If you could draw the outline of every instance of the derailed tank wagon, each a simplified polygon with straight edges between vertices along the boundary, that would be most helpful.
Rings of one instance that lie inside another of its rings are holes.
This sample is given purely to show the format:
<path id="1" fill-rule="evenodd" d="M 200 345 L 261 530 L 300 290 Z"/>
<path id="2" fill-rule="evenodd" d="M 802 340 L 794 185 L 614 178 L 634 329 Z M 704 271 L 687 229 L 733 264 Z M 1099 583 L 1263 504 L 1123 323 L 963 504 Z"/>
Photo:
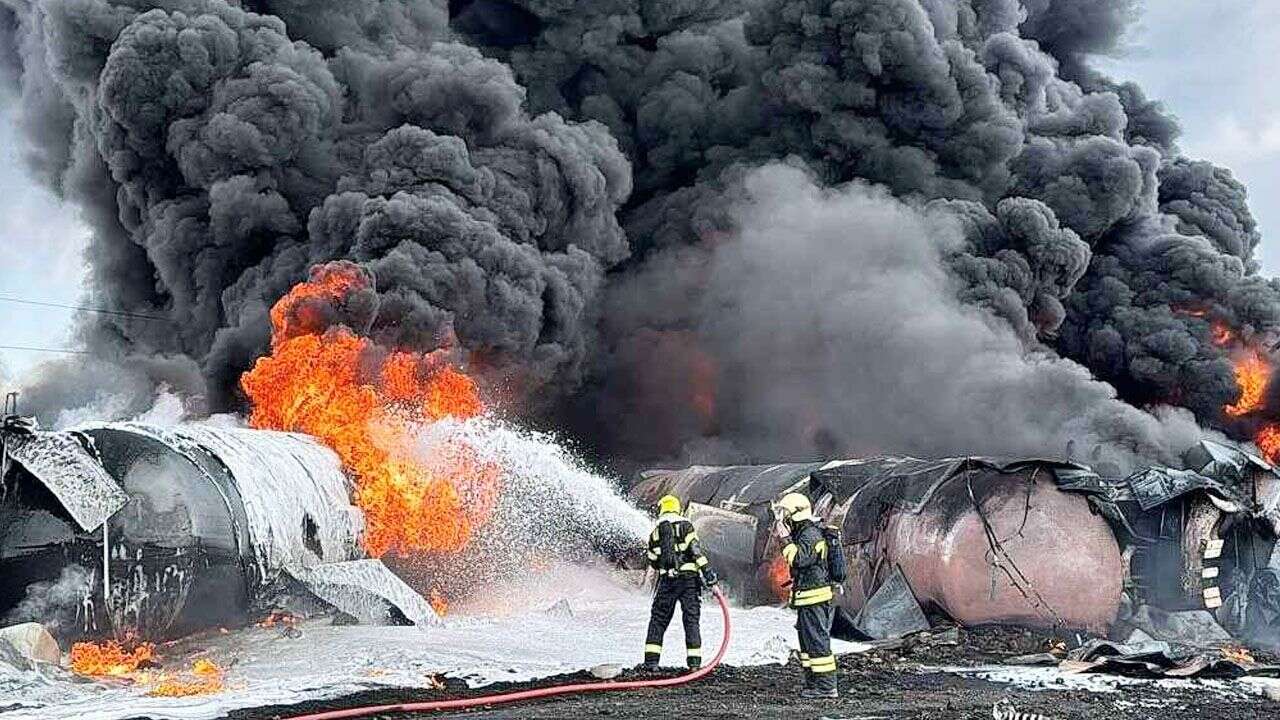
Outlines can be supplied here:
<path id="1" fill-rule="evenodd" d="M 3 493 L 0 497 L 0 576 L 7 578 L 0 592 L 0 617 L 22 613 L 24 602 L 56 616 L 60 633 L 71 636 L 138 635 L 149 638 L 174 637 L 204 628 L 237 626 L 249 620 L 258 604 L 286 585 L 301 583 L 322 600 L 331 602 L 362 620 L 433 621 L 428 604 L 361 550 L 362 515 L 350 502 L 350 483 L 334 454 L 312 438 L 294 434 L 195 425 L 164 428 L 132 423 L 92 424 L 61 432 L 44 432 L 17 418 L 8 418 L 1 434 L 4 444 Z"/>
<path id="2" fill-rule="evenodd" d="M 849 576 L 838 595 L 836 633 L 847 638 L 888 636 L 927 627 L 927 616 L 945 616 L 964 625 L 1002 624 L 1104 633 L 1141 616 L 1135 626 L 1157 622 L 1152 617 L 1190 611 L 1248 637 L 1257 637 L 1280 597 L 1273 556 L 1280 478 L 1269 464 L 1236 448 L 1205 441 L 1187 453 L 1187 469 L 1152 467 L 1126 477 L 1106 477 L 1081 464 L 1054 460 L 966 457 L 931 460 L 891 457 L 753 466 L 705 467 L 645 472 L 630 493 L 641 504 L 671 492 L 686 502 L 707 552 L 737 596 L 747 604 L 773 604 L 785 598 L 786 567 L 772 531 L 771 504 L 787 492 L 805 492 L 827 524 L 838 526 L 846 549 Z"/>

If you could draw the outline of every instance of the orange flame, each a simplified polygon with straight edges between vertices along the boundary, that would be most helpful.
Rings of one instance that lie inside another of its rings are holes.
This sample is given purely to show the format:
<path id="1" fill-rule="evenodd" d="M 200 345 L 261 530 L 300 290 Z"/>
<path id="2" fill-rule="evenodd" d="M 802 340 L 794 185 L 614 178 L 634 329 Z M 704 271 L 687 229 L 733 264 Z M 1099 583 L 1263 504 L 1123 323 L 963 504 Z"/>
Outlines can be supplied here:
<path id="1" fill-rule="evenodd" d="M 1233 372 L 1239 395 L 1236 401 L 1223 407 L 1224 414 L 1233 418 L 1255 416 L 1266 409 L 1266 396 L 1273 367 L 1270 359 L 1260 346 L 1253 342 L 1245 340 L 1223 323 L 1214 321 L 1211 328 L 1213 343 L 1219 347 L 1231 349 Z M 1272 463 L 1280 462 L 1280 423 L 1269 422 L 1256 431 L 1253 439 L 1262 454 Z"/>
<path id="2" fill-rule="evenodd" d="M 221 691 L 224 686 L 222 668 L 212 661 L 204 658 L 195 661 L 190 672 L 190 678 L 180 676 L 162 675 L 147 694 L 151 696 L 164 697 L 185 697 L 215 693 Z"/>
<path id="3" fill-rule="evenodd" d="M 1252 664 L 1256 660 L 1248 649 L 1240 645 L 1229 644 L 1223 646 L 1220 651 L 1223 657 L 1228 660 L 1244 664 Z"/>
<path id="4" fill-rule="evenodd" d="M 1230 418 L 1247 418 L 1254 420 L 1265 418 L 1267 392 L 1273 367 L 1270 355 L 1256 339 L 1243 337 L 1223 321 L 1214 319 L 1210 323 L 1210 340 L 1215 346 L 1229 351 L 1235 380 L 1239 394 L 1235 402 L 1222 406 L 1223 413 Z M 1274 464 L 1280 463 L 1280 422 L 1267 422 L 1257 429 L 1252 440 L 1268 461 Z M 1206 320 L 1210 316 L 1209 310 L 1193 308 L 1179 308 L 1177 312 Z"/>
<path id="5" fill-rule="evenodd" d="M 69 658 L 72 671 L 83 676 L 102 678 L 127 678 L 138 671 L 141 666 L 152 661 L 154 652 L 154 645 L 150 643 L 139 643 L 131 650 L 126 650 L 119 642 L 112 640 L 101 644 L 88 642 L 81 642 L 73 645 Z"/>
<path id="6" fill-rule="evenodd" d="M 1262 409 L 1271 369 L 1270 364 L 1257 347 L 1245 342 L 1230 328 L 1219 320 L 1211 323 L 1211 339 L 1214 345 L 1221 348 L 1232 348 L 1232 358 L 1233 371 L 1239 394 L 1237 401 L 1223 407 L 1224 413 L 1231 417 L 1242 417 Z"/>
<path id="7" fill-rule="evenodd" d="M 499 469 L 478 459 L 470 447 L 449 447 L 426 461 L 412 453 L 415 426 L 448 417 L 471 418 L 485 411 L 474 381 L 451 366 L 444 353 L 387 352 L 344 326 L 323 328 L 324 306 L 341 306 L 352 291 L 368 287 L 368 279 L 355 265 L 337 264 L 317 269 L 310 280 L 295 287 L 272 308 L 273 336 L 272 355 L 261 358 L 240 381 L 253 406 L 250 422 L 253 427 L 301 432 L 315 436 L 332 448 L 357 481 L 354 499 L 366 517 L 365 548 L 374 557 L 391 552 L 456 552 L 467 544 L 475 527 L 487 522 L 497 501 Z"/>
<path id="8" fill-rule="evenodd" d="M 789 584 L 791 580 L 790 568 L 785 558 L 780 554 L 775 556 L 766 566 L 766 579 L 769 589 L 777 601 L 782 602 L 790 598 Z"/>
<path id="9" fill-rule="evenodd" d="M 1254 441 L 1267 460 L 1273 464 L 1280 464 L 1280 423 L 1268 423 L 1261 428 L 1255 436 Z"/>
<path id="10" fill-rule="evenodd" d="M 155 661 L 155 646 L 150 643 L 139 643 L 128 649 L 119 642 L 111 640 L 103 643 L 81 642 L 72 646 L 69 659 L 72 671 L 86 677 L 123 680 L 151 687 L 146 694 L 154 696 L 181 697 L 219 692 L 223 687 L 223 670 L 209 659 L 199 659 L 193 665 L 189 678 L 183 675 L 148 671 L 141 668 Z"/>
<path id="11" fill-rule="evenodd" d="M 1233 364 L 1235 378 L 1240 394 L 1237 401 L 1222 408 L 1226 414 L 1232 417 L 1241 417 L 1257 411 L 1263 408 L 1265 395 L 1271 372 L 1271 365 L 1258 351 L 1250 349 L 1236 359 Z"/>
<path id="12" fill-rule="evenodd" d="M 283 628 L 291 628 L 297 626 L 299 619 L 295 616 L 287 612 L 273 611 L 261 621 L 257 623 L 257 627 L 266 628 L 271 628 L 279 626 Z"/>

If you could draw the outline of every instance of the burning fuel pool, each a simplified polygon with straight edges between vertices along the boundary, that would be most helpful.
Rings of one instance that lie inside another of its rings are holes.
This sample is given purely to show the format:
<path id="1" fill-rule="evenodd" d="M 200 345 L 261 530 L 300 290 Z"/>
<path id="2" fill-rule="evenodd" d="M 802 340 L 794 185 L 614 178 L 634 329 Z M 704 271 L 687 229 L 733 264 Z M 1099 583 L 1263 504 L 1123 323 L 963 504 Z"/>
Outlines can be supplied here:
<path id="1" fill-rule="evenodd" d="M 224 671 L 218 664 L 205 657 L 195 659 L 188 670 L 174 672 L 158 669 L 155 644 L 146 642 L 119 642 L 111 640 L 100 643 L 82 642 L 74 644 L 68 656 L 68 666 L 74 674 L 91 679 L 120 681 L 145 691 L 149 697 L 185 697 L 217 693 L 224 689 L 223 677 Z"/>

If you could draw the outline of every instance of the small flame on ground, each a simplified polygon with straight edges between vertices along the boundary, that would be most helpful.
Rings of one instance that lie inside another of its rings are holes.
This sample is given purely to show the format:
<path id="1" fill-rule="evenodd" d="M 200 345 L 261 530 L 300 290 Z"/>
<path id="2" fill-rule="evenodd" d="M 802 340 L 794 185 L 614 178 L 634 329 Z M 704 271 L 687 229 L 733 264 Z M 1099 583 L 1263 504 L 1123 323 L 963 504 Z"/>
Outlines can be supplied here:
<path id="1" fill-rule="evenodd" d="M 148 687 L 147 694 L 152 696 L 181 697 L 214 693 L 223 689 L 223 670 L 209 659 L 197 659 L 188 673 L 155 672 L 143 669 L 155 661 L 155 646 L 150 643 L 126 643 L 110 640 L 103 643 L 82 642 L 74 644 L 70 653 L 70 668 L 77 674 L 98 679 L 117 679 Z"/>
<path id="2" fill-rule="evenodd" d="M 1255 659 L 1248 649 L 1239 645 L 1226 645 L 1221 648 L 1221 653 L 1224 659 L 1239 663 L 1254 663 Z"/>
<path id="3" fill-rule="evenodd" d="M 72 671 L 83 676 L 99 678 L 128 678 L 139 670 L 142 666 L 151 662 L 154 656 L 154 645 L 150 643 L 138 643 L 128 650 L 120 642 L 110 640 L 103 643 L 82 642 L 73 644 L 69 658 Z"/>
<path id="4" fill-rule="evenodd" d="M 369 290 L 372 281 L 357 265 L 330 264 L 314 270 L 311 280 L 295 287 L 272 308 L 272 355 L 261 358 L 240 381 L 253 406 L 249 424 L 257 428 L 303 432 L 319 438 L 335 451 L 356 482 L 354 501 L 366 515 L 365 548 L 372 555 L 420 552 L 451 553 L 465 548 L 475 528 L 488 521 L 497 501 L 499 469 L 478 459 L 471 447 L 447 447 L 425 461 L 413 452 L 416 428 L 446 417 L 468 419 L 485 411 L 474 382 L 450 363 L 447 353 L 389 352 L 344 326 L 324 327 L 326 309 L 341 308 L 353 292 Z"/>
<path id="5" fill-rule="evenodd" d="M 278 611 L 273 611 L 265 618 L 256 624 L 258 627 L 265 628 L 281 627 L 288 628 L 295 627 L 299 621 L 298 617 L 286 612 Z"/>
<path id="6" fill-rule="evenodd" d="M 223 672 L 222 668 L 212 661 L 204 658 L 195 661 L 190 672 L 185 675 L 161 675 L 147 694 L 158 697 L 186 697 L 216 693 L 224 689 Z"/>

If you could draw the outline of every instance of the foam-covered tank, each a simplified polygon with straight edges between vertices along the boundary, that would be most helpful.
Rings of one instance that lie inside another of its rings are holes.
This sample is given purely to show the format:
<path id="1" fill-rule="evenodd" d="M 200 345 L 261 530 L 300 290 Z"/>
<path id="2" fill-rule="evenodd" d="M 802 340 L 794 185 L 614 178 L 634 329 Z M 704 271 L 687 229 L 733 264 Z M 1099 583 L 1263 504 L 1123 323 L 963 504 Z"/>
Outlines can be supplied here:
<path id="1" fill-rule="evenodd" d="M 62 583 L 61 595 L 80 593 L 78 606 L 65 610 L 80 635 L 138 633 L 151 638 L 175 636 L 201 628 L 235 624 L 247 619 L 252 599 L 285 571 L 360 558 L 361 514 L 350 503 L 350 484 L 335 454 L 312 438 L 295 434 L 195 425 L 166 428 L 130 423 L 89 424 L 62 433 L 10 427 L 5 432 L 4 496 L 0 501 L 0 570 L 6 578 L 19 578 L 0 599 L 0 609 L 9 609 Z"/>
<path id="2" fill-rule="evenodd" d="M 1120 548 L 1109 523 L 1092 509 L 1088 496 L 1096 476 L 1083 466 L 1037 459 L 963 458 L 924 460 L 899 456 L 827 462 L 727 467 L 696 467 L 680 470 L 646 472 L 632 490 L 633 498 L 647 504 L 670 492 L 685 501 L 709 555 L 736 594 L 746 603 L 769 604 L 785 598 L 786 565 L 780 560 L 780 543 L 772 533 L 771 504 L 787 492 L 805 492 L 824 521 L 839 528 L 848 560 L 848 577 L 837 600 L 845 622 L 851 624 L 868 600 L 899 570 L 925 612 L 942 613 L 965 625 L 1010 624 L 1103 631 L 1114 621 L 1120 604 L 1124 574 Z"/>

